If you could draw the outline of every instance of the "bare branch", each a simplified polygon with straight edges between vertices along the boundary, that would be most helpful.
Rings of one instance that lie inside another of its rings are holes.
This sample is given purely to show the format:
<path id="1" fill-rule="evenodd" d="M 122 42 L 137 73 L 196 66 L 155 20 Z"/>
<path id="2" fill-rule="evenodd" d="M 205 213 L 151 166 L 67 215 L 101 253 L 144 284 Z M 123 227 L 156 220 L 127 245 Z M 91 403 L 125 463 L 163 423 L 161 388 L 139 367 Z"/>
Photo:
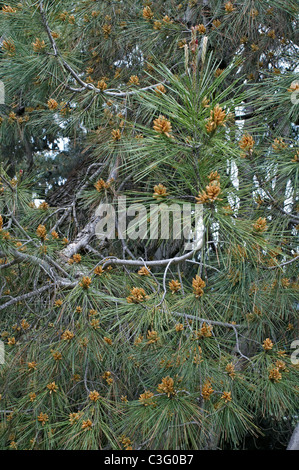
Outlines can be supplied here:
<path id="1" fill-rule="evenodd" d="M 54 286 L 51 284 L 49 284 L 31 292 L 14 298 L 2 305 L 0 305 L 0 311 L 14 304 L 28 299 L 32 297 L 37 296 L 46 291 L 52 288 Z"/>

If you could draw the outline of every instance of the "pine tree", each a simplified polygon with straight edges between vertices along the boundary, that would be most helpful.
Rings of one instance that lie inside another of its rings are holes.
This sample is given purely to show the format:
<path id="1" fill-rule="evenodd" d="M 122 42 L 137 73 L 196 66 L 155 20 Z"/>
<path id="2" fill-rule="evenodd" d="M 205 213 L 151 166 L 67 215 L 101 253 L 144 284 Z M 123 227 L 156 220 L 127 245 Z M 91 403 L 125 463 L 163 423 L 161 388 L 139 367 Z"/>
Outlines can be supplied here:
<path id="1" fill-rule="evenodd" d="M 5 86 L 5 104 L 0 105 L 1 160 L 0 177 L 0 333 L 5 346 L 5 364 L 0 365 L 0 448 L 5 449 L 182 449 L 249 449 L 255 441 L 269 447 L 286 447 L 298 415 L 298 367 L 295 348 L 298 335 L 298 93 L 296 17 L 298 9 L 297 1 L 156 1 L 65 1 L 1 3 L 0 20 L 1 41 L 0 78 Z M 117 210 L 125 199 L 130 211 L 125 218 L 105 219 L 107 210 Z M 106 230 L 104 238 L 98 235 L 102 219 Z M 153 236 L 153 220 L 159 225 L 158 236 Z M 68 143 L 63 151 L 57 151 L 62 139 Z M 184 217 L 184 210 L 189 211 L 192 225 Z"/>

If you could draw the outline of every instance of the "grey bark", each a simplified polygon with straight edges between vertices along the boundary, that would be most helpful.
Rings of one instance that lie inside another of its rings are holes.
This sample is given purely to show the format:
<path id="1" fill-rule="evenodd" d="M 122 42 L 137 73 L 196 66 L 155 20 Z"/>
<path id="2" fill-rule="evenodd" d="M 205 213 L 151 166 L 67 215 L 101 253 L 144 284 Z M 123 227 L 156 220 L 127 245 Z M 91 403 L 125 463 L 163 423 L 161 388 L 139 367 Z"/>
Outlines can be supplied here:
<path id="1" fill-rule="evenodd" d="M 287 448 L 287 450 L 299 450 L 299 423 L 298 423 L 293 433 Z"/>

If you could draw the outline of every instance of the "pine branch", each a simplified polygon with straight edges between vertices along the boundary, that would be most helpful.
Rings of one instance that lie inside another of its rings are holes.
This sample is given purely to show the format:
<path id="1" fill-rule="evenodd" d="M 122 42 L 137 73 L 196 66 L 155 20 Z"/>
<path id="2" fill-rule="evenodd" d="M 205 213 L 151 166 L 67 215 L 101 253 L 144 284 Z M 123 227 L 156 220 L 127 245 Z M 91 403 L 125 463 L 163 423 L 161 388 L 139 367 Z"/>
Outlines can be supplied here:
<path id="1" fill-rule="evenodd" d="M 30 299 L 34 297 L 38 296 L 44 292 L 51 289 L 53 286 L 50 284 L 40 288 L 12 299 L 4 304 L 0 305 L 0 311 L 6 309 L 10 306 L 22 301 Z"/>

